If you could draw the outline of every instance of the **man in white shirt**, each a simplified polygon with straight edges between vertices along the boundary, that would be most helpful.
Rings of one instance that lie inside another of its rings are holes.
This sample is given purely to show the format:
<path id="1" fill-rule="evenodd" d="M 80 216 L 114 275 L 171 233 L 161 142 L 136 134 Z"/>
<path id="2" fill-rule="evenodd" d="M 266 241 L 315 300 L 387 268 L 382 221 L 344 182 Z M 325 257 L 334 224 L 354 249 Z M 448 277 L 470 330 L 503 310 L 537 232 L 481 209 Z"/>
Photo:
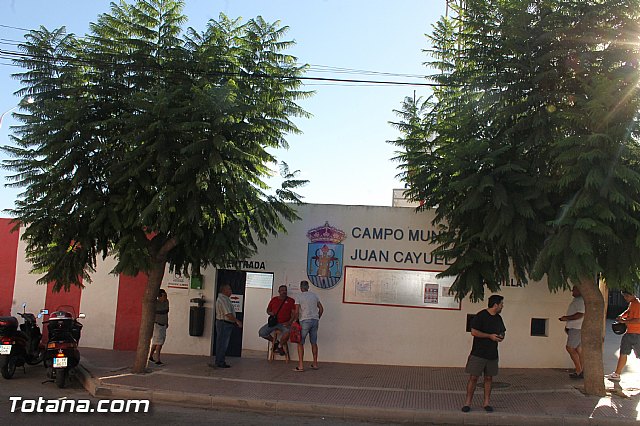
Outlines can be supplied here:
<path id="1" fill-rule="evenodd" d="M 566 322 L 565 326 L 565 330 L 567 337 L 566 349 L 570 356 L 575 366 L 575 372 L 569 374 L 570 378 L 581 379 L 584 377 L 583 372 L 582 352 L 581 343 L 581 330 L 585 309 L 584 301 L 578 288 L 575 285 L 572 289 L 573 300 L 568 307 L 566 315 L 559 318 L 560 321 Z"/>
<path id="2" fill-rule="evenodd" d="M 226 354 L 234 326 L 242 328 L 242 322 L 236 318 L 235 310 L 231 301 L 232 290 L 230 284 L 222 284 L 219 289 L 219 293 L 216 302 L 216 319 L 215 323 L 216 331 L 216 336 L 215 359 L 214 363 L 209 363 L 209 367 L 226 368 L 232 367 L 226 363 Z"/>
<path id="3" fill-rule="evenodd" d="M 302 329 L 301 334 L 301 341 L 298 345 L 298 355 L 299 361 L 295 371 L 301 372 L 304 371 L 303 361 L 304 359 L 304 349 L 305 339 L 308 333 L 312 349 L 313 361 L 310 367 L 312 369 L 318 369 L 318 356 L 317 333 L 319 325 L 319 320 L 323 314 L 323 307 L 317 295 L 309 291 L 309 285 L 308 281 L 301 281 L 300 286 L 301 294 L 296 299 L 295 311 L 294 316 L 300 323 Z"/>

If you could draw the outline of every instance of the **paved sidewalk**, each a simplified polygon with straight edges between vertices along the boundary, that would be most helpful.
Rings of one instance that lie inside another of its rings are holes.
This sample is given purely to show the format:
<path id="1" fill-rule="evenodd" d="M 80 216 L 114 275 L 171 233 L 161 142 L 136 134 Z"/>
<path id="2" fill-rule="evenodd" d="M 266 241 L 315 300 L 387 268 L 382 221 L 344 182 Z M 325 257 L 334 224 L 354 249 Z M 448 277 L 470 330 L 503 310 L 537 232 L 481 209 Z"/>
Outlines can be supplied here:
<path id="1" fill-rule="evenodd" d="M 207 366 L 208 357 L 163 354 L 164 366 L 150 365 L 150 373 L 142 375 L 129 374 L 135 353 L 83 348 L 81 352 L 85 379 L 84 384 L 91 394 L 104 398 L 149 399 L 156 402 L 215 409 L 236 409 L 280 413 L 322 416 L 400 423 L 407 422 L 442 424 L 475 424 L 502 425 L 506 424 L 603 425 L 637 424 L 640 417 L 640 371 L 627 373 L 613 395 L 602 398 L 586 396 L 579 391 L 580 381 L 568 379 L 567 370 L 555 369 L 503 369 L 495 379 L 492 400 L 495 413 L 485 413 L 482 409 L 482 389 L 478 387 L 471 413 L 463 413 L 459 410 L 463 404 L 467 376 L 461 368 L 408 367 L 330 363 L 321 364 L 319 370 L 293 371 L 296 362 L 286 363 L 280 360 L 268 363 L 265 353 L 258 352 L 243 358 L 228 358 L 231 369 L 213 369 Z M 607 387 L 613 390 L 612 383 L 607 381 Z"/>

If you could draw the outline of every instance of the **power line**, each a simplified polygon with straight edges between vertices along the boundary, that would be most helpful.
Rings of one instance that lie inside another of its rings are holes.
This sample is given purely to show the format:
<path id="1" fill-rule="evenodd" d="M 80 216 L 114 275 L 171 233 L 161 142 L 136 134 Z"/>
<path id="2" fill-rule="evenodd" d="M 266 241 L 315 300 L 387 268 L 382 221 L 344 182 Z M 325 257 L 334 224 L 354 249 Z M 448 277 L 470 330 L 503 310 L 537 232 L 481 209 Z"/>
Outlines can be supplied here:
<path id="1" fill-rule="evenodd" d="M 12 26 L 0 24 L 0 27 L 12 29 L 24 31 L 31 31 L 31 29 L 24 28 Z"/>
<path id="2" fill-rule="evenodd" d="M 407 82 L 388 80 L 376 80 L 354 79 L 322 77 L 277 75 L 265 73 L 257 73 L 212 71 L 204 73 L 207 75 L 214 76 L 245 77 L 250 78 L 265 78 L 291 80 L 312 81 L 361 84 L 378 85 L 422 86 L 429 87 L 434 87 L 443 86 L 442 84 L 434 83 Z M 74 57 L 60 57 L 56 58 L 52 57 L 31 55 L 27 53 L 6 50 L 0 49 L 0 59 L 32 59 L 37 60 L 41 58 L 57 61 L 61 61 L 74 62 L 85 65 L 95 65 L 98 63 L 79 59 Z"/>
<path id="3" fill-rule="evenodd" d="M 350 74 L 373 75 L 377 75 L 394 77 L 415 78 L 423 78 L 423 75 L 391 72 L 387 72 L 368 70 L 357 69 L 327 65 L 313 64 L 308 64 L 310 71 L 321 73 Z M 10 45 L 15 43 L 16 46 L 25 42 L 19 40 L 0 38 L 0 41 L 5 41 L 9 43 L 5 43 Z M 5 25 L 0 25 L 2 27 L 28 31 L 30 30 L 22 28 Z M 75 36 L 79 39 L 86 39 L 83 37 Z M 306 64 L 298 64 L 299 67 Z"/>
<path id="4" fill-rule="evenodd" d="M 386 72 L 339 67 L 313 64 L 309 64 L 309 71 L 320 73 L 349 74 L 374 75 L 409 78 L 423 78 L 423 75 L 402 73 Z M 0 38 L 0 44 L 19 46 L 23 42 L 11 39 Z M 298 64 L 299 67 L 305 64 Z"/>

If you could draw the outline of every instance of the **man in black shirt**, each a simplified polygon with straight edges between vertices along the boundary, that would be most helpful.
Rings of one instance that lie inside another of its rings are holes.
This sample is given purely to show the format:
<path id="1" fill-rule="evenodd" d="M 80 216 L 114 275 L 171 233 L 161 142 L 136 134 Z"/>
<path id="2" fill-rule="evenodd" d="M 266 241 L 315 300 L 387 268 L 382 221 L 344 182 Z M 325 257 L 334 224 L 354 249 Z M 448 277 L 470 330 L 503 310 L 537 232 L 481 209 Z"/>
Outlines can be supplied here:
<path id="1" fill-rule="evenodd" d="M 462 412 L 469 412 L 479 375 L 484 374 L 484 399 L 483 406 L 486 412 L 493 412 L 493 407 L 489 404 L 492 384 L 492 378 L 498 374 L 498 343 L 503 341 L 506 329 L 500 314 L 504 306 L 503 297 L 499 295 L 492 295 L 488 302 L 488 308 L 477 313 L 471 321 L 471 333 L 473 337 L 472 349 L 468 359 L 465 371 L 470 375 L 468 383 L 465 404 L 462 408 Z"/>

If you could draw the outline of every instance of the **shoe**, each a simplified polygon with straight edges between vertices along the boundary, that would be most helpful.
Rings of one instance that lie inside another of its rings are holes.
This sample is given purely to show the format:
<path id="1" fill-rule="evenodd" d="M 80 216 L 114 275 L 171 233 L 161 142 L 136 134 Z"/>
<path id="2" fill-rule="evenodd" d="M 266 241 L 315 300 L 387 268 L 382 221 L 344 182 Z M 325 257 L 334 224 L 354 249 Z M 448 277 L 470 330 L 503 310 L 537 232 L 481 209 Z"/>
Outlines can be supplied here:
<path id="1" fill-rule="evenodd" d="M 149 358 L 149 361 L 154 362 L 155 362 L 155 361 L 151 355 Z"/>
<path id="2" fill-rule="evenodd" d="M 276 350 L 276 351 L 279 355 L 284 356 L 285 354 L 285 352 L 283 348 L 282 347 L 278 347 Z"/>
<path id="3" fill-rule="evenodd" d="M 486 412 L 493 412 L 494 410 L 492 406 L 488 405 L 483 407 Z"/>
<path id="4" fill-rule="evenodd" d="M 156 361 L 155 364 L 159 366 L 161 366 L 165 364 L 161 361 Z"/>
<path id="5" fill-rule="evenodd" d="M 228 364 L 224 363 L 222 364 L 216 364 L 216 367 L 219 368 L 230 368 L 232 367 Z"/>
<path id="6" fill-rule="evenodd" d="M 471 409 L 470 407 L 465 405 L 465 406 L 462 407 L 462 412 L 465 412 L 466 413 L 470 411 Z"/>
<path id="7" fill-rule="evenodd" d="M 279 342 L 280 341 L 276 340 L 273 342 L 272 349 L 274 352 L 278 352 L 280 348 L 279 347 Z"/>
<path id="8" fill-rule="evenodd" d="M 617 382 L 621 380 L 621 376 L 615 372 L 613 372 L 610 374 L 605 376 L 608 380 Z"/>
<path id="9" fill-rule="evenodd" d="M 573 379 L 583 379 L 584 377 L 584 372 L 578 373 L 574 372 L 569 374 L 569 377 Z"/>
<path id="10" fill-rule="evenodd" d="M 302 369 L 298 368 L 300 367 L 296 367 L 292 370 L 296 372 L 303 372 L 306 370 Z"/>

